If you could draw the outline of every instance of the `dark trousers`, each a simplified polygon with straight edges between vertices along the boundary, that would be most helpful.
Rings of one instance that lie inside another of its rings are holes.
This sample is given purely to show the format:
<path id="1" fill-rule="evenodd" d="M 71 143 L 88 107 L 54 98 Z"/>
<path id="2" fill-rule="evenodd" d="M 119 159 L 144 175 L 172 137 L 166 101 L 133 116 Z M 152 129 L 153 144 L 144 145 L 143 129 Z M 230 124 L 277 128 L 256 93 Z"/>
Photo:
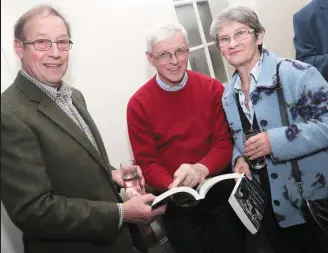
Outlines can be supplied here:
<path id="1" fill-rule="evenodd" d="M 166 213 L 163 217 L 163 221 L 167 236 L 171 244 L 177 253 L 241 253 L 244 249 L 244 228 L 227 201 L 234 185 L 234 180 L 226 180 L 215 185 L 207 194 L 205 200 L 200 201 L 196 206 L 187 208 L 179 207 L 172 203 L 168 204 Z"/>
<path id="2" fill-rule="evenodd" d="M 262 228 L 271 247 L 275 253 L 328 253 L 328 236 L 325 241 L 325 239 L 315 232 L 318 232 L 315 230 L 307 223 L 285 228 L 281 228 L 278 224 L 274 216 L 273 210 L 271 204 L 267 209 L 263 219 Z"/>
<path id="3" fill-rule="evenodd" d="M 285 228 L 280 227 L 275 217 L 274 212 L 272 205 L 271 192 L 269 184 L 269 181 L 266 168 L 262 170 L 258 171 L 261 182 L 262 187 L 268 197 L 267 202 L 267 206 L 263 218 L 262 225 L 260 233 L 264 234 L 271 247 L 275 253 L 328 253 L 328 238 L 317 228 L 315 224 L 311 224 L 311 225 L 307 223 L 289 227 Z"/>

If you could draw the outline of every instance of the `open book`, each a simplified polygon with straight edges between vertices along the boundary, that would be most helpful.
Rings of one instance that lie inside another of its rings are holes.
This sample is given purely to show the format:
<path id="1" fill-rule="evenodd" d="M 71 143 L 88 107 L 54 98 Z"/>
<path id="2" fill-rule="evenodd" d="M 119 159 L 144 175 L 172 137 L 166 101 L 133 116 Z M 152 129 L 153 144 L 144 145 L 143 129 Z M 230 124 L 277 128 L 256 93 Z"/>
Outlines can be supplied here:
<path id="1" fill-rule="evenodd" d="M 248 230 L 253 234 L 257 232 L 261 224 L 261 221 L 263 217 L 265 208 L 265 195 L 260 186 L 260 183 L 254 178 L 251 180 L 246 177 L 239 178 L 228 200 L 230 204 L 236 213 L 239 218 Z"/>
<path id="2" fill-rule="evenodd" d="M 191 203 L 193 202 L 195 203 L 200 200 L 205 198 L 206 194 L 210 189 L 212 186 L 219 182 L 223 180 L 229 179 L 242 178 L 244 174 L 234 173 L 228 173 L 230 174 L 226 174 L 215 176 L 205 180 L 195 189 L 188 187 L 184 187 L 184 186 L 173 188 L 167 191 L 156 197 L 151 206 L 154 209 L 169 202 L 173 197 L 175 198 L 179 198 L 179 202 Z M 184 201 L 180 201 L 182 196 L 183 200 Z"/>

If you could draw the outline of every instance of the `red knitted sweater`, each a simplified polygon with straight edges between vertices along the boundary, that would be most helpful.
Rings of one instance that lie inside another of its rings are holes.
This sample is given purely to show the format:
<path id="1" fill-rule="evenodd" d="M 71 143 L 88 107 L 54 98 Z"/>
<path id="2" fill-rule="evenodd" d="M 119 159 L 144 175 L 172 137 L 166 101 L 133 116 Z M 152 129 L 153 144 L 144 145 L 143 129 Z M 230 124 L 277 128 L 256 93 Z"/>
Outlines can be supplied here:
<path id="1" fill-rule="evenodd" d="M 221 83 L 214 79 L 192 71 L 188 71 L 188 81 L 183 89 L 173 92 L 166 91 L 159 87 L 155 77 L 151 79 L 137 91 L 129 101 L 127 109 L 127 117 L 129 137 L 136 162 L 141 168 L 147 184 L 157 191 L 165 191 L 172 182 L 174 173 L 182 163 L 194 164 L 199 162 L 207 167 L 211 174 L 222 171 L 230 163 L 232 155 L 232 143 L 221 102 L 222 95 L 224 88 Z"/>

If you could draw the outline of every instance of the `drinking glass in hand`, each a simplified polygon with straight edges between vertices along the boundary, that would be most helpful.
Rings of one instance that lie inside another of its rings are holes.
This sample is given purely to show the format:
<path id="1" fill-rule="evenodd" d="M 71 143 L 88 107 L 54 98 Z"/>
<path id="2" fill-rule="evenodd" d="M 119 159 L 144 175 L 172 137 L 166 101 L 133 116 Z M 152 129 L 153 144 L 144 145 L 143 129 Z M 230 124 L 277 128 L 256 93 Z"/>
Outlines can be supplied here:
<path id="1" fill-rule="evenodd" d="M 119 165 L 122 171 L 122 176 L 124 183 L 125 189 L 125 193 L 128 198 L 131 198 L 137 195 L 141 195 L 141 188 L 139 182 L 139 176 L 137 170 L 137 166 L 134 161 L 135 160 L 128 160 L 130 161 L 123 162 Z"/>
<path id="2" fill-rule="evenodd" d="M 253 160 L 250 160 L 248 157 L 247 159 L 250 166 L 254 169 L 261 169 L 266 165 L 265 158 L 264 156 L 257 158 Z M 244 137 L 245 141 L 252 137 L 253 136 L 257 135 L 259 132 L 257 130 L 251 129 L 249 130 L 244 132 Z"/>

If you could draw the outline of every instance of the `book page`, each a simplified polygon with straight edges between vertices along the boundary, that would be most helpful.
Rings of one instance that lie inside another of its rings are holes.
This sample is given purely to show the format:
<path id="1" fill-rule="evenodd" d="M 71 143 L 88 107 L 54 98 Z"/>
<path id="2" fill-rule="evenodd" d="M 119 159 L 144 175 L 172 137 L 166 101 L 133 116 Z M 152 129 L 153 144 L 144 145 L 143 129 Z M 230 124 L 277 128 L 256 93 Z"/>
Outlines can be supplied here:
<path id="1" fill-rule="evenodd" d="M 205 196 L 206 194 L 213 185 L 223 180 L 230 179 L 241 178 L 245 175 L 237 173 L 236 173 L 228 173 L 230 174 L 225 174 L 216 176 L 205 180 L 198 186 L 196 191 L 197 191 L 201 198 L 205 198 Z"/>
<path id="2" fill-rule="evenodd" d="M 190 198 L 196 200 L 197 200 L 201 199 L 197 192 L 192 188 L 182 186 L 184 187 L 179 187 L 173 188 L 167 191 L 156 197 L 151 206 L 154 208 L 155 204 L 156 206 L 160 206 L 162 204 L 166 204 L 171 197 L 178 194 L 186 195 Z"/>

